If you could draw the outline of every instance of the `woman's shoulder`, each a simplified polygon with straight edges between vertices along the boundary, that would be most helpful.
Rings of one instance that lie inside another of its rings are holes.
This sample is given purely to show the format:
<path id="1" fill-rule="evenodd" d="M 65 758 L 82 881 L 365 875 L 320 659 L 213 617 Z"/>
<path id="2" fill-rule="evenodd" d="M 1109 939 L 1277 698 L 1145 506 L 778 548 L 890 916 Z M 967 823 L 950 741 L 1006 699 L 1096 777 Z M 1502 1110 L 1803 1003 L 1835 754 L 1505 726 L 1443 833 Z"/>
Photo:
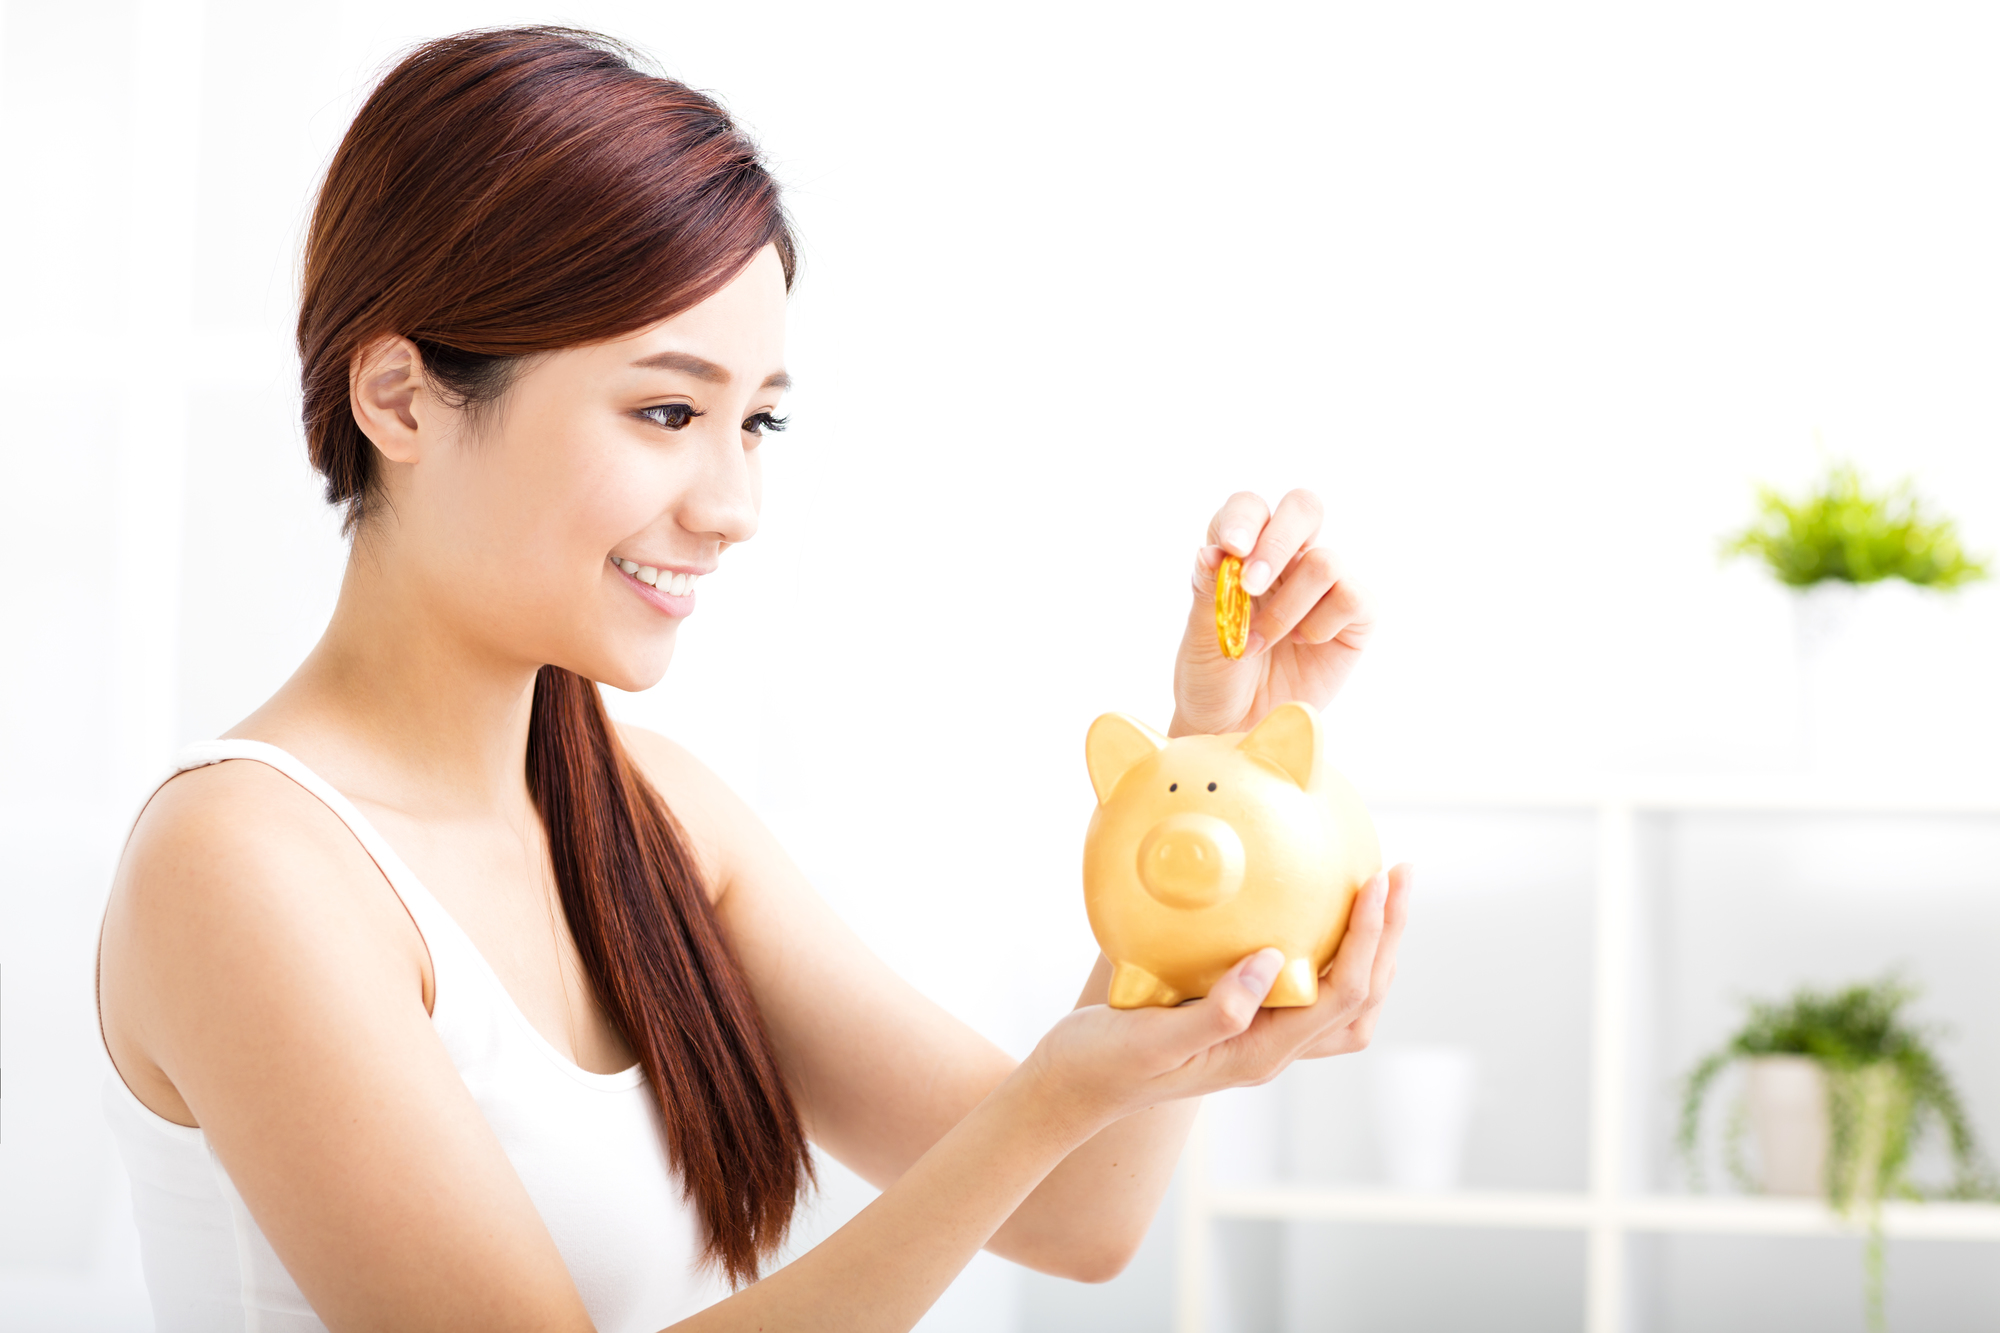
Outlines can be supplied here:
<path id="1" fill-rule="evenodd" d="M 235 758 L 183 770 L 155 790 L 136 820 L 122 859 L 117 885 L 185 880 L 223 888 L 245 877 L 314 878 L 316 870 L 373 866 L 338 816 L 318 798 L 276 768 L 253 759 Z"/>
<path id="2" fill-rule="evenodd" d="M 657 732 L 621 721 L 614 723 L 620 742 L 641 770 L 666 797 L 670 787 L 677 791 L 684 786 L 721 785 L 713 772 L 685 747 Z"/>
<path id="3" fill-rule="evenodd" d="M 216 1043 L 267 1038 L 277 1015 L 304 1027 L 337 1022 L 360 990 L 409 985 L 408 997 L 430 1007 L 434 985 L 422 939 L 369 856 L 337 816 L 311 793 L 265 763 L 234 759 L 180 772 L 156 790 L 136 821 L 112 884 L 99 945 L 99 1015 L 108 1052 L 128 1086 L 153 1112 L 182 1125 L 197 1123 L 182 1093 L 163 1071 L 166 1052 L 198 1060 Z"/>
<path id="4" fill-rule="evenodd" d="M 157 788 L 135 822 L 112 884 L 105 922 L 105 961 L 166 950 L 225 953 L 237 945 L 322 940 L 328 948 L 399 940 L 414 947 L 413 957 L 423 959 L 422 944 L 392 889 L 351 830 L 321 799 L 276 769 L 251 759 L 229 759 L 180 772 Z"/>
<path id="5" fill-rule="evenodd" d="M 621 722 L 616 724 L 621 742 L 643 776 L 651 783 L 688 836 L 701 863 L 712 899 L 726 892 L 739 867 L 770 835 L 754 811 L 711 769 L 685 747 L 659 733 Z"/>

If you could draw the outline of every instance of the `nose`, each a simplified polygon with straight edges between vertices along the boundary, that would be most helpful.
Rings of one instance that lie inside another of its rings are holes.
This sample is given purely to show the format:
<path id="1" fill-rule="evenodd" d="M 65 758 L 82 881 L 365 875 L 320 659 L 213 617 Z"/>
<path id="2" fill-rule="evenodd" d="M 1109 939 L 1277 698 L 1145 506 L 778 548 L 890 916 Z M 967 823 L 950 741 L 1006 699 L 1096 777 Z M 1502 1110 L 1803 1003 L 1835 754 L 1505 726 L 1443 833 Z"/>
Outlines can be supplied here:
<path id="1" fill-rule="evenodd" d="M 744 449 L 732 430 L 730 436 L 703 440 L 701 467 L 680 498 L 677 517 L 681 528 L 698 536 L 716 536 L 725 547 L 745 541 L 757 533 L 761 498 L 760 462 L 752 452 Z"/>
<path id="2" fill-rule="evenodd" d="M 1239 837 L 1227 823 L 1206 814 L 1180 813 L 1160 821 L 1141 842 L 1138 854 L 1138 870 L 1142 884 L 1155 899 L 1170 907 L 1199 908 L 1225 901 L 1241 887 L 1245 855 Z"/>

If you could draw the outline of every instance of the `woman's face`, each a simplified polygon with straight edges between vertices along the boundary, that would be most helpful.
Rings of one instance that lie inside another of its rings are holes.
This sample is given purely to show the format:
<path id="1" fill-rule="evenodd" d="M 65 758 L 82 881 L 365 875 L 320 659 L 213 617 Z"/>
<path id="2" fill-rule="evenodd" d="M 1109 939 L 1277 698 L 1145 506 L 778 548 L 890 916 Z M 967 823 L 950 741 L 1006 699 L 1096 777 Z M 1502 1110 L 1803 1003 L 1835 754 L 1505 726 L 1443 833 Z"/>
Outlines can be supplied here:
<path id="1" fill-rule="evenodd" d="M 408 405 L 413 457 L 385 461 L 380 518 L 388 525 L 397 563 L 421 584 L 423 606 L 488 651 L 529 666 L 554 663 L 624 690 L 646 689 L 665 673 L 679 624 L 696 606 L 696 581 L 714 573 L 724 548 L 755 535 L 761 499 L 759 444 L 789 382 L 783 368 L 786 287 L 778 252 L 767 246 L 723 289 L 688 311 L 622 339 L 530 357 L 501 399 L 470 419 L 419 390 Z"/>

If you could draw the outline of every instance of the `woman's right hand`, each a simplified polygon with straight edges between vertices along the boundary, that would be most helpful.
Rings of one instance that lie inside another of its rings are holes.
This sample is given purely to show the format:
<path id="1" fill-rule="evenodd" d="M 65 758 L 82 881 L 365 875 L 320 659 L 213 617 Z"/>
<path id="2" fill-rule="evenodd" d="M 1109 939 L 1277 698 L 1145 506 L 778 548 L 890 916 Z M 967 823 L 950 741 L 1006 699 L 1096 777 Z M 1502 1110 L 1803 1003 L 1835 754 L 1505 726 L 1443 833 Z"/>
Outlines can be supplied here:
<path id="1" fill-rule="evenodd" d="M 1321 980 L 1317 1002 L 1307 1007 L 1260 1009 L 1284 959 L 1277 949 L 1264 949 L 1241 960 L 1220 979 L 1205 998 L 1175 1007 L 1121 1011 L 1098 1005 L 1077 1009 L 1052 1028 L 1031 1054 L 1023 1071 L 1088 1123 L 1105 1124 L 1162 1102 L 1194 1097 L 1226 1088 L 1267 1083 L 1296 1060 L 1353 1052 L 1366 1048 L 1393 978 L 1412 879 L 1410 866 L 1401 865 L 1370 880 L 1355 897 L 1348 930 Z"/>

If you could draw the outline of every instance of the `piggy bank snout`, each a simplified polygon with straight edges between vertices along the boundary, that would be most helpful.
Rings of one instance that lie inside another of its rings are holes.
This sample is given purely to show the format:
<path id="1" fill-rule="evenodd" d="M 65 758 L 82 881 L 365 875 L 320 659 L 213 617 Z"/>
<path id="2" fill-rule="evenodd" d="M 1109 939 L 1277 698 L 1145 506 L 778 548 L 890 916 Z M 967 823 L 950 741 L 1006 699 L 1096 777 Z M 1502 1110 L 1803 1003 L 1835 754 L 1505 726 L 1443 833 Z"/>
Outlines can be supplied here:
<path id="1" fill-rule="evenodd" d="M 1197 908 L 1220 903 L 1237 892 L 1243 882 L 1244 848 L 1233 827 L 1219 819 L 1196 812 L 1171 815 L 1154 826 L 1140 843 L 1137 866 L 1141 883 L 1154 898 L 1170 907 Z"/>

